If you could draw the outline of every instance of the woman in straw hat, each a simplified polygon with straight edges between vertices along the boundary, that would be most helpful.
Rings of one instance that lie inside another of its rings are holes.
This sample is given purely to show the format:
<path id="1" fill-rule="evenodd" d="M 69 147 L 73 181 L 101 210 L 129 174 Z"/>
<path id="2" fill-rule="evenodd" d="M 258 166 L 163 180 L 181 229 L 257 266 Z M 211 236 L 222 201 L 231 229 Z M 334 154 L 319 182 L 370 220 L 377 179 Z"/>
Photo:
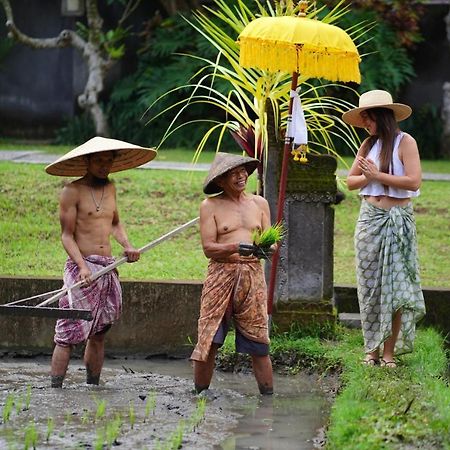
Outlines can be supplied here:
<path id="1" fill-rule="evenodd" d="M 117 271 L 111 271 L 94 280 L 90 279 L 94 273 L 113 263 L 110 240 L 111 236 L 121 245 L 130 263 L 139 260 L 140 253 L 130 243 L 118 213 L 115 187 L 108 177 L 110 173 L 136 167 L 155 158 L 156 150 L 141 147 L 122 141 L 100 137 L 95 137 L 66 154 L 45 168 L 48 174 L 62 176 L 75 176 L 82 177 L 64 186 L 60 199 L 61 241 L 68 255 L 64 271 L 64 283 L 68 287 L 79 281 L 85 281 L 84 287 L 74 290 L 60 300 L 60 308 L 68 308 L 71 303 L 78 308 L 91 310 L 93 318 L 92 323 L 83 320 L 61 319 L 56 322 L 51 372 L 51 385 L 56 388 L 61 387 L 68 367 L 72 346 L 86 341 L 84 359 L 87 375 L 86 380 L 88 384 L 98 384 L 103 363 L 105 333 L 120 316 L 122 305 L 122 294 Z"/>
<path id="2" fill-rule="evenodd" d="M 270 226 L 270 213 L 268 203 L 262 196 L 245 193 L 248 176 L 257 168 L 258 159 L 218 152 L 216 156 L 204 184 L 203 190 L 206 195 L 218 194 L 203 201 L 200 208 L 200 230 L 203 249 L 206 256 L 210 258 L 207 275 L 202 292 L 200 314 L 198 322 L 198 341 L 190 359 L 194 361 L 194 381 L 197 394 L 208 389 L 212 378 L 217 350 L 223 343 L 232 318 L 236 328 L 236 351 L 251 355 L 254 374 L 261 394 L 270 395 L 273 391 L 272 367 L 269 355 L 269 344 L 267 302 L 267 290 L 263 271 L 259 258 L 266 256 L 258 254 L 258 248 L 252 245 L 252 232 L 256 229 L 264 230 Z"/>
<path id="3" fill-rule="evenodd" d="M 411 199 L 418 196 L 421 182 L 421 165 L 416 141 L 408 134 L 399 130 L 398 123 L 411 115 L 411 107 L 400 103 L 394 103 L 390 94 L 382 90 L 372 90 L 361 95 L 358 107 L 343 114 L 343 120 L 348 124 L 366 129 L 370 136 L 363 141 L 347 178 L 347 185 L 350 190 L 358 189 L 362 200 L 360 212 L 355 231 L 355 244 L 357 271 L 358 295 L 366 356 L 363 362 L 369 365 L 379 364 L 386 367 L 396 367 L 394 356 L 412 351 L 415 334 L 415 324 L 426 313 L 418 269 L 416 230 Z"/>

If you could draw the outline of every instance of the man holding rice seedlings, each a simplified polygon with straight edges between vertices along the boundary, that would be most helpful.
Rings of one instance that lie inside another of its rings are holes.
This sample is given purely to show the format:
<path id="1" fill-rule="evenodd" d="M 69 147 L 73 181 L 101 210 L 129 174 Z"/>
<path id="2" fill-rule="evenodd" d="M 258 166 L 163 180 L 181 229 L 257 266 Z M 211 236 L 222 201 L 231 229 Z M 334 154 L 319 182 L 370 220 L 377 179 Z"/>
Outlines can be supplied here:
<path id="1" fill-rule="evenodd" d="M 194 375 L 195 391 L 199 393 L 209 388 L 213 373 L 217 351 L 224 341 L 232 319 L 236 330 L 236 351 L 251 355 L 253 371 L 261 394 L 269 395 L 273 393 L 273 378 L 271 361 L 269 355 L 269 338 L 267 304 L 267 289 L 262 266 L 259 258 L 269 258 L 273 252 L 273 246 L 262 247 L 254 244 L 255 236 L 265 230 L 271 228 L 269 204 L 262 196 L 245 193 L 248 177 L 256 168 L 259 163 L 257 159 L 218 152 L 216 156 L 204 184 L 203 190 L 206 195 L 219 194 L 206 198 L 202 203 L 200 209 L 200 229 L 203 251 L 209 259 L 208 271 L 202 292 L 200 314 L 198 322 L 198 342 L 191 356 L 194 363 Z"/>
<path id="2" fill-rule="evenodd" d="M 84 362 L 86 367 L 86 383 L 98 386 L 103 363 L 105 334 L 116 320 L 120 317 L 122 306 L 122 293 L 117 270 L 112 270 L 93 280 L 94 273 L 114 263 L 110 241 L 111 235 L 122 247 L 129 263 L 139 260 L 140 254 L 130 243 L 123 225 L 120 221 L 116 201 L 116 192 L 115 187 L 108 177 L 110 173 L 136 167 L 149 161 L 155 157 L 157 151 L 112 139 L 95 137 L 66 154 L 45 168 L 48 174 L 60 176 L 82 176 L 79 179 L 67 184 L 63 189 L 60 198 L 60 216 L 62 244 L 68 255 L 64 271 L 64 285 L 69 287 L 80 281 L 85 281 L 81 288 L 69 289 L 68 294 L 60 299 L 59 308 L 68 308 L 73 307 L 91 310 L 93 320 L 89 322 L 84 320 L 60 319 L 56 323 L 54 340 L 55 344 L 51 367 L 51 386 L 57 388 L 61 387 L 68 367 L 72 346 L 85 342 Z"/>

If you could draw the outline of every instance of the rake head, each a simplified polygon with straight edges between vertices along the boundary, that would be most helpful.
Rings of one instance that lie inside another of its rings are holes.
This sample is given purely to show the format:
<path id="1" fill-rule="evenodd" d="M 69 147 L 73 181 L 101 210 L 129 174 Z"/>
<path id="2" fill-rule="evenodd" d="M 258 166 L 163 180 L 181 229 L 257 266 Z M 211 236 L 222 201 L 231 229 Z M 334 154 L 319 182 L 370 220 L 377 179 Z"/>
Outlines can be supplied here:
<path id="1" fill-rule="evenodd" d="M 26 306 L 20 305 L 0 305 L 0 315 L 11 315 L 30 316 L 34 316 L 56 318 L 79 319 L 90 321 L 93 319 L 92 314 L 90 310 L 74 309 L 69 309 L 53 307 Z"/>

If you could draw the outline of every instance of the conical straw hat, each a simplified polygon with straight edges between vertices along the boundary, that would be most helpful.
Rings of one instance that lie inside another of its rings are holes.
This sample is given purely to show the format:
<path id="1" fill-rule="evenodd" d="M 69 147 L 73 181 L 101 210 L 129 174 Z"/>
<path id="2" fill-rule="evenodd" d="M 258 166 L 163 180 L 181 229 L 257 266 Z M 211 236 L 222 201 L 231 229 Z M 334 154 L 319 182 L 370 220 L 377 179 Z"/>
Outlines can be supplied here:
<path id="1" fill-rule="evenodd" d="M 146 148 L 122 141 L 114 139 L 106 138 L 97 136 L 77 147 L 47 166 L 45 170 L 49 174 L 59 176 L 85 176 L 87 169 L 87 164 L 85 156 L 96 153 L 108 151 L 115 151 L 115 155 L 111 170 L 111 173 L 133 168 L 137 167 L 150 161 L 157 155 L 157 151 L 152 148 Z"/>
<path id="2" fill-rule="evenodd" d="M 359 106 L 348 111 L 342 115 L 342 119 L 348 124 L 356 127 L 365 128 L 364 122 L 361 116 L 361 112 L 373 108 L 385 108 L 390 109 L 394 112 L 394 116 L 397 122 L 404 120 L 410 116 L 413 110 L 407 105 L 399 103 L 394 103 L 391 95 L 389 92 L 382 90 L 372 90 L 361 94 L 359 101 Z"/>
<path id="3" fill-rule="evenodd" d="M 259 163 L 259 160 L 253 158 L 242 156 L 221 152 L 217 152 L 208 174 L 204 182 L 203 191 L 207 195 L 221 193 L 224 190 L 216 183 L 216 179 L 230 170 L 243 165 L 246 169 L 249 176 L 256 169 Z"/>

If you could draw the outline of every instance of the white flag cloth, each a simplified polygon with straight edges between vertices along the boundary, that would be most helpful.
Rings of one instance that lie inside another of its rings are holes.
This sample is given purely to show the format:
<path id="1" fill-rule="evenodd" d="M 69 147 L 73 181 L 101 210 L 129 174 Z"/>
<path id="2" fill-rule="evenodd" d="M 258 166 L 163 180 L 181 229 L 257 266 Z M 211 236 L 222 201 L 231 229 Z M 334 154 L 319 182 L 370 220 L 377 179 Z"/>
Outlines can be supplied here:
<path id="1" fill-rule="evenodd" d="M 291 121 L 288 121 L 287 132 L 287 136 L 294 139 L 294 145 L 307 144 L 308 142 L 308 133 L 305 119 L 301 104 L 301 100 L 299 95 L 297 91 L 291 90 L 290 93 L 290 97 L 293 98 L 292 118 Z"/>

